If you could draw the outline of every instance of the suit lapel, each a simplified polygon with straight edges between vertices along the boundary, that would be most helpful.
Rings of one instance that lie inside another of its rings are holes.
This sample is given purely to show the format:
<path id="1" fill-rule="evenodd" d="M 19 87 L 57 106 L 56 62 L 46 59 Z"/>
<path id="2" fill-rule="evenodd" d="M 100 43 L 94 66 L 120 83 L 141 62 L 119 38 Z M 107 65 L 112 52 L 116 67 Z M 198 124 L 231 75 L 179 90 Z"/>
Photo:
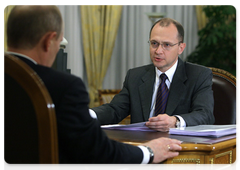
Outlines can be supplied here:
<path id="1" fill-rule="evenodd" d="M 153 88 L 155 80 L 155 68 L 152 64 L 142 78 L 143 83 L 139 86 L 139 90 L 141 105 L 143 113 L 144 120 L 147 121 L 149 117 L 151 104 L 152 100 L 153 90 Z"/>
<path id="2" fill-rule="evenodd" d="M 172 115 L 175 109 L 178 105 L 180 100 L 179 99 L 182 95 L 182 93 L 183 95 L 186 89 L 187 91 L 186 87 L 184 83 L 187 79 L 187 78 L 185 70 L 185 66 L 182 60 L 179 57 L 178 64 L 178 65 L 172 81 L 170 89 L 168 102 L 167 105 L 166 112 L 168 115 Z"/>

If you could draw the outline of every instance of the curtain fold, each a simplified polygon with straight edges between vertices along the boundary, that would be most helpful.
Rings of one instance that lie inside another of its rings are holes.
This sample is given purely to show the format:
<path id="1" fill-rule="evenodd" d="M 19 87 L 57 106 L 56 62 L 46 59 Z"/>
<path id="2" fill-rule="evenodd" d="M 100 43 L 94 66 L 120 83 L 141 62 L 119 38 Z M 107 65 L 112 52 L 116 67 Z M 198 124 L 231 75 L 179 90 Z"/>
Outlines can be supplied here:
<path id="1" fill-rule="evenodd" d="M 0 28 L 1 32 L 0 37 L 0 50 L 2 51 L 6 51 L 7 49 L 6 26 L 8 15 L 11 10 L 15 4 L 16 6 L 16 4 L 22 0 L 1 0 L 0 3 Z"/>
<path id="2" fill-rule="evenodd" d="M 203 10 L 204 6 L 196 6 L 197 21 L 198 25 L 198 30 L 200 30 L 205 27 L 208 21 L 208 20 Z"/>
<path id="3" fill-rule="evenodd" d="M 207 22 L 207 18 L 202 9 L 203 9 L 203 7 L 206 2 L 206 0 L 195 0 L 196 9 L 197 17 L 198 26 L 198 30 L 201 30 L 204 26 L 205 28 L 205 26 Z"/>
<path id="4" fill-rule="evenodd" d="M 102 88 L 102 83 L 106 73 L 111 57 L 115 42 L 116 37 L 118 30 L 122 10 L 122 6 L 112 6 L 81 6 L 81 12 L 82 32 L 83 42 L 84 56 L 86 68 L 89 89 L 90 101 L 90 108 L 98 105 L 98 92 L 97 90 Z"/>

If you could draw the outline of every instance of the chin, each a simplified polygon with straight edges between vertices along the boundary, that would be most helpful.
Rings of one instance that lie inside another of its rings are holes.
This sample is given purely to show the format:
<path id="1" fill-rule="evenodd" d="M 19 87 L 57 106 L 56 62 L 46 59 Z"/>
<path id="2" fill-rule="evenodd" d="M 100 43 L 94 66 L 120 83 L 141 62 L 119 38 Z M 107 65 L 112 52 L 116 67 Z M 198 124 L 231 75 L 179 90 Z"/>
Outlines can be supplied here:
<path id="1" fill-rule="evenodd" d="M 162 62 L 158 62 L 154 61 L 153 63 L 155 67 L 160 68 L 164 67 L 166 65 Z"/>

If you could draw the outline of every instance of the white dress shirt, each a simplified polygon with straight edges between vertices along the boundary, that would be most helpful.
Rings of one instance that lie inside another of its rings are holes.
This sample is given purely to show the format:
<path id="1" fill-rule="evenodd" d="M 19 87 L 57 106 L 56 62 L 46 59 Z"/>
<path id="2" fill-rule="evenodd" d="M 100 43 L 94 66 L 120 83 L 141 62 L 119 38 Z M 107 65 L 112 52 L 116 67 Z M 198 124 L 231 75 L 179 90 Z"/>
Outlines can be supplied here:
<path id="1" fill-rule="evenodd" d="M 153 92 L 151 107 L 150 112 L 150 116 L 148 117 L 153 117 L 154 115 L 156 100 L 157 92 L 160 82 L 161 84 L 161 79 L 158 77 L 164 72 L 162 72 L 158 69 L 156 68 L 158 67 L 155 67 L 156 71 L 156 75 L 154 87 Z M 168 78 L 165 82 L 169 90 L 170 90 L 171 86 L 171 83 L 175 72 L 177 67 L 178 61 L 177 59 L 177 61 L 170 69 L 165 72 L 165 74 L 166 74 Z M 180 121 L 180 127 L 186 127 L 186 123 L 182 117 L 178 115 L 173 115 L 178 117 Z"/>

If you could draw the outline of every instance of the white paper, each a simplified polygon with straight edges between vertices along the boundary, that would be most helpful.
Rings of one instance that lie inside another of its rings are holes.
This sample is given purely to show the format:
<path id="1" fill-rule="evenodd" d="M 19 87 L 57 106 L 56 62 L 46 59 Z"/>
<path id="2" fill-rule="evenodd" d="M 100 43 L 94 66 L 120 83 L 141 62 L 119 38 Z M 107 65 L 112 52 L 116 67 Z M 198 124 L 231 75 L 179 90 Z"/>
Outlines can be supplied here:
<path id="1" fill-rule="evenodd" d="M 141 123 L 136 123 L 125 125 L 116 124 L 110 125 L 104 125 L 100 127 L 104 129 L 109 129 L 122 130 L 137 131 L 156 131 L 149 128 L 144 124 L 147 122 L 139 122 Z"/>
<path id="2" fill-rule="evenodd" d="M 215 137 L 219 137 L 227 135 L 235 134 L 236 132 L 236 125 L 199 125 L 197 126 L 193 126 L 177 129 L 179 128 L 172 128 L 169 130 L 169 134 L 181 135 L 198 136 Z"/>

